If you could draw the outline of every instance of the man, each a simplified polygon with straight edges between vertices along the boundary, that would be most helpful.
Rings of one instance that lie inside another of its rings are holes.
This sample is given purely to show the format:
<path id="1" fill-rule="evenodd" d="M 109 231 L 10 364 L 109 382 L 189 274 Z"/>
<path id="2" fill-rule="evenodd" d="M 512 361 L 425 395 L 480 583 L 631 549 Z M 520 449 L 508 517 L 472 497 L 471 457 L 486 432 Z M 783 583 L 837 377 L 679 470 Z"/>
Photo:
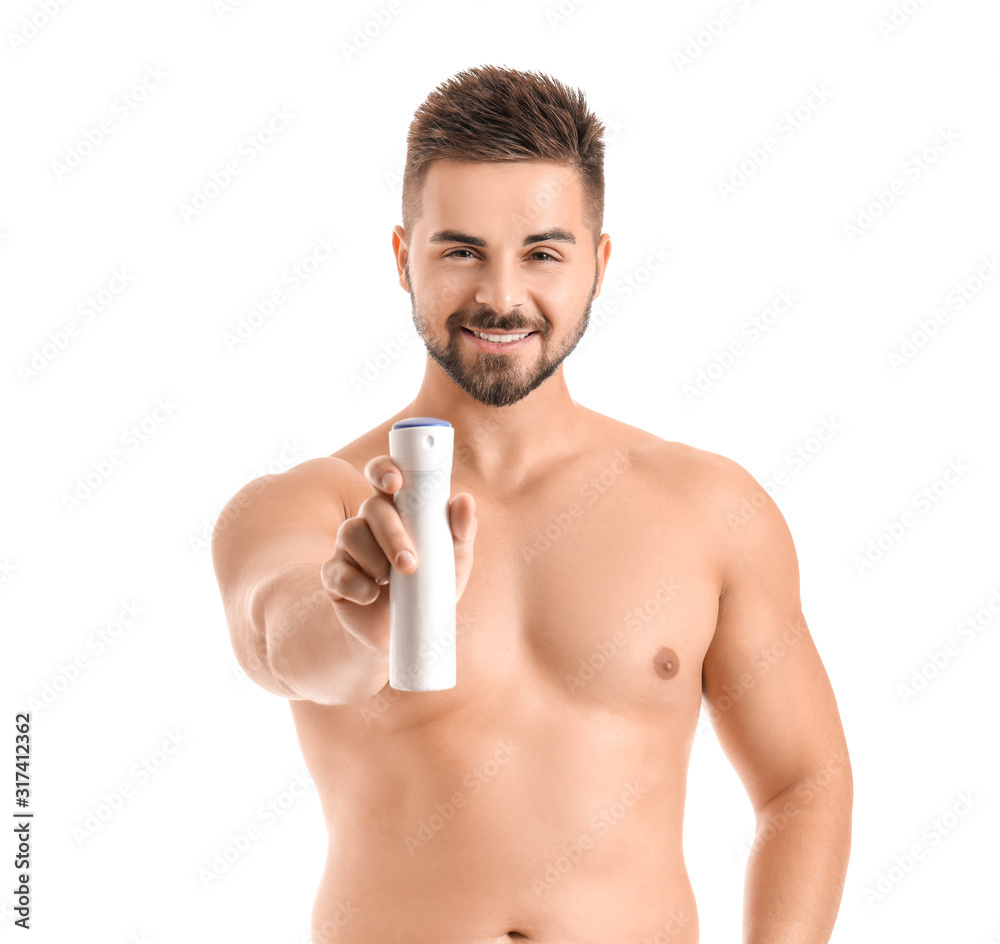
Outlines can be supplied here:
<path id="1" fill-rule="evenodd" d="M 236 657 L 255 683 L 289 700 L 302 751 L 321 798 L 330 844 L 311 919 L 314 942 L 458 944 L 520 940 L 551 944 L 698 941 L 697 909 L 681 852 L 687 765 L 702 702 L 756 812 L 757 831 L 747 868 L 744 944 L 818 944 L 828 941 L 840 903 L 850 844 L 852 774 L 835 697 L 802 615 L 795 550 L 784 519 L 764 489 L 731 459 L 658 437 L 590 410 L 570 398 L 561 364 L 583 334 L 612 249 L 603 223 L 603 128 L 578 94 L 546 76 L 485 66 L 461 72 L 428 96 L 409 129 L 402 221 L 392 238 L 400 284 L 410 295 L 415 325 L 429 352 L 424 379 L 412 403 L 335 454 L 250 483 L 233 498 L 213 542 L 213 556 Z M 388 432 L 395 420 L 415 416 L 439 417 L 454 425 L 456 442 L 449 512 L 456 556 L 458 683 L 446 692 L 402 692 L 388 687 L 389 561 L 406 573 L 421 565 L 391 501 L 402 477 L 388 455 Z M 629 366 L 609 364 L 609 375 L 628 383 Z"/>

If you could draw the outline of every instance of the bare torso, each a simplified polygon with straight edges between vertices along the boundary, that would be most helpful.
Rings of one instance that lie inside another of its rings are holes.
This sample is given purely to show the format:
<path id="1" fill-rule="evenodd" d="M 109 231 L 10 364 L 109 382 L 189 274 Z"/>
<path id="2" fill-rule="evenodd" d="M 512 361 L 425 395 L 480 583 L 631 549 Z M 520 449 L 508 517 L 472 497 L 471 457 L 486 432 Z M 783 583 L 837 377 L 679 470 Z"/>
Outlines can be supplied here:
<path id="1" fill-rule="evenodd" d="M 708 505 L 715 467 L 709 454 L 585 411 L 591 422 L 572 439 L 578 451 L 543 471 L 518 494 L 496 499 L 469 486 L 457 451 L 451 490 L 473 492 L 478 522 L 473 568 L 457 611 L 458 685 L 448 691 L 411 693 L 388 688 L 358 705 L 324 706 L 303 699 L 290 702 L 304 758 L 318 789 L 330 838 L 312 918 L 314 944 L 404 942 L 472 944 L 528 939 L 543 944 L 696 944 L 698 937 L 697 909 L 682 855 L 682 830 L 688 761 L 702 698 L 702 662 L 715 630 L 722 578 Z M 368 459 L 387 452 L 390 421 L 334 454 L 362 471 Z M 363 480 L 345 502 L 351 516 L 372 491 Z"/>

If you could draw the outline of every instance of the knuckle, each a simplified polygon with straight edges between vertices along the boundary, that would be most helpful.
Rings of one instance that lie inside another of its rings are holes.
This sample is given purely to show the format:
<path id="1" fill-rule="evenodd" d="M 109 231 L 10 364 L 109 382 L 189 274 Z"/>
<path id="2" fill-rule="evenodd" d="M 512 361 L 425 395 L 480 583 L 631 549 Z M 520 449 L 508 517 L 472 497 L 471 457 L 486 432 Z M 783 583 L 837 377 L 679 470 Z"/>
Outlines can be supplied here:
<path id="1" fill-rule="evenodd" d="M 337 546 L 343 548 L 355 542 L 358 536 L 363 530 L 367 529 L 367 523 L 362 519 L 358 517 L 353 517 L 345 520 L 341 525 L 338 531 L 337 538 Z"/>
<path id="2" fill-rule="evenodd" d="M 358 511 L 358 518 L 365 519 L 370 519 L 375 515 L 380 514 L 388 499 L 383 495 L 379 494 L 370 496 L 362 501 Z"/>
<path id="3" fill-rule="evenodd" d="M 388 471 L 392 471 L 395 466 L 390 456 L 384 454 L 372 458 L 365 466 L 365 474 L 371 484 L 377 488 L 381 488 L 380 478 Z"/>
<path id="4" fill-rule="evenodd" d="M 321 578 L 324 588 L 338 590 L 343 581 L 343 562 L 336 558 L 325 562 L 321 569 Z"/>

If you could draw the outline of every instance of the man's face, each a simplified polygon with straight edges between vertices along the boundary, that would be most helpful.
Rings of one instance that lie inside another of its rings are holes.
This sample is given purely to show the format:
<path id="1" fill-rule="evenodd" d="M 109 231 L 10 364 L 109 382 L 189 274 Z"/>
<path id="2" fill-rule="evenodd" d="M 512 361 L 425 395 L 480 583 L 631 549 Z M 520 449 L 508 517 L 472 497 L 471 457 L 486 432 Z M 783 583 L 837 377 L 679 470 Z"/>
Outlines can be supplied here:
<path id="1" fill-rule="evenodd" d="M 423 191 L 421 216 L 411 235 L 396 227 L 394 241 L 398 263 L 402 256 L 401 283 L 410 293 L 414 324 L 429 353 L 455 383 L 480 403 L 501 408 L 518 402 L 550 377 L 579 342 L 588 325 L 592 301 L 598 294 L 609 250 L 607 235 L 602 236 L 595 259 L 592 233 L 584 221 L 582 181 L 576 169 L 543 162 L 464 162 L 439 160 L 430 165 Z M 531 334 L 523 340 L 503 344 L 477 341 L 471 330 L 494 334 Z"/>

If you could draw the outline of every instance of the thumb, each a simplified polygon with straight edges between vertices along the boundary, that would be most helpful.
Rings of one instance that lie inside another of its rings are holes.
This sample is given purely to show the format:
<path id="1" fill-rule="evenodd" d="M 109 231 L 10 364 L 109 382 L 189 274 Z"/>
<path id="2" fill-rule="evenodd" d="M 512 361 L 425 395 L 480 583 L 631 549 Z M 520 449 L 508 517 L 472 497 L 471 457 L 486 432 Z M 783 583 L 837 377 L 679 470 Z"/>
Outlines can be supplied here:
<path id="1" fill-rule="evenodd" d="M 475 500 L 469 492 L 461 492 L 451 498 L 449 505 L 450 524 L 457 553 L 460 546 L 464 547 L 472 543 L 476 534 L 477 522 L 475 516 Z"/>
<path id="2" fill-rule="evenodd" d="M 456 600 L 461 598 L 471 570 L 473 559 L 474 542 L 477 526 L 475 515 L 475 501 L 470 493 L 462 492 L 452 498 L 449 503 L 449 514 L 454 543 L 455 571 L 456 575 Z"/>

